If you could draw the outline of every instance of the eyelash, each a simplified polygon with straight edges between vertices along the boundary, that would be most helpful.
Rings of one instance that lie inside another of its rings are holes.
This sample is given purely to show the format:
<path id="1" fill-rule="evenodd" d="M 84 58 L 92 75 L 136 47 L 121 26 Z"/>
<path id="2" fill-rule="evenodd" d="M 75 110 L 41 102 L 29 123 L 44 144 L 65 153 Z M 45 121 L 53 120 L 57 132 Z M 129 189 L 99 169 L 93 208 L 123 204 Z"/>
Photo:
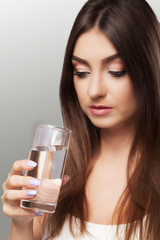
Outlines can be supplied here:
<path id="1" fill-rule="evenodd" d="M 125 75 L 126 73 L 126 71 L 124 70 L 120 71 L 108 71 L 108 73 L 112 75 L 114 77 L 120 77 Z"/>
<path id="2" fill-rule="evenodd" d="M 120 71 L 109 71 L 107 72 L 113 76 L 113 77 L 117 78 L 125 75 L 126 73 L 126 71 L 124 70 Z M 78 76 L 80 78 L 85 78 L 88 74 L 89 76 L 90 72 L 86 72 L 74 71 L 73 75 L 76 76 Z"/>
<path id="3" fill-rule="evenodd" d="M 89 76 L 90 72 L 86 72 L 74 71 L 73 75 L 76 76 L 78 76 L 80 78 L 85 78 L 88 74 Z"/>

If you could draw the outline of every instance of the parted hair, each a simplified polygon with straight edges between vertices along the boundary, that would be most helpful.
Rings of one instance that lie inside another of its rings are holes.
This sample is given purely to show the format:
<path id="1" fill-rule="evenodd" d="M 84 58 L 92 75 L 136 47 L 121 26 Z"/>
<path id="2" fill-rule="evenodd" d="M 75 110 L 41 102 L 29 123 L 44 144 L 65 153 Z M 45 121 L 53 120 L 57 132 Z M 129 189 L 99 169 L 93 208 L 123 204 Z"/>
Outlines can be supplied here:
<path id="1" fill-rule="evenodd" d="M 64 60 L 60 86 L 60 99 L 64 126 L 72 130 L 72 135 L 67 157 L 67 161 L 65 171 L 70 177 L 70 181 L 62 188 L 59 199 L 56 211 L 54 214 L 46 216 L 46 220 L 51 238 L 59 234 L 67 217 L 69 217 L 70 229 L 73 234 L 73 216 L 77 216 L 80 220 L 80 232 L 83 234 L 86 230 L 85 220 L 87 216 L 88 211 L 85 193 L 85 183 L 92 169 L 92 156 L 95 150 L 100 143 L 100 138 L 99 129 L 93 125 L 83 112 L 78 101 L 73 82 L 73 75 L 72 56 L 75 44 L 79 36 L 88 31 L 95 26 L 110 40 L 120 56 L 131 79 L 136 95 L 138 102 L 138 118 L 133 141 L 128 159 L 127 176 L 127 186 L 120 199 L 115 210 L 118 214 L 117 223 L 117 235 L 120 222 L 126 222 L 125 240 L 129 240 L 138 229 L 140 236 L 139 240 L 156 240 L 160 239 L 160 138 L 160 28 L 159 23 L 154 13 L 151 8 L 145 0 L 88 0 L 81 9 L 76 18 L 69 37 Z M 135 165 L 136 158 L 136 165 L 133 172 L 131 170 L 133 165 Z"/>

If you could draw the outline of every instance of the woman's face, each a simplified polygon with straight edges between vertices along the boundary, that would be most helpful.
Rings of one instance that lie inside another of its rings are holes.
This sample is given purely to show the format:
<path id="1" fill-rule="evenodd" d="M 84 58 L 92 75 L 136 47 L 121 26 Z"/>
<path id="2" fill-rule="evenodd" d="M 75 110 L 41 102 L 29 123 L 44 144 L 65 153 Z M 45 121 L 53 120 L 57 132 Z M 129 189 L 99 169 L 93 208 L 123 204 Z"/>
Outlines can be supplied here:
<path id="1" fill-rule="evenodd" d="M 88 117 L 92 123 L 96 126 L 100 128 L 111 128 L 116 126 L 122 126 L 122 124 L 133 124 L 134 120 L 137 110 L 137 101 L 135 93 L 129 76 L 126 71 L 122 61 L 118 55 L 117 51 L 107 37 L 95 27 L 89 31 L 81 35 L 78 39 L 75 45 L 73 53 L 72 63 L 74 68 L 74 85 L 81 108 Z"/>

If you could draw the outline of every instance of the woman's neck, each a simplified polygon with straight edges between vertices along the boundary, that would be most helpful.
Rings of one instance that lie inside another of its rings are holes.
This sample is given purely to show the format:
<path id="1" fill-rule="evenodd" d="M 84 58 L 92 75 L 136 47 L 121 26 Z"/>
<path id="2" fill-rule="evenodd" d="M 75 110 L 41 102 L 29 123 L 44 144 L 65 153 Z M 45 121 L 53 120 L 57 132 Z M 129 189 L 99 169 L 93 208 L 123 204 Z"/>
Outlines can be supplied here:
<path id="1" fill-rule="evenodd" d="M 123 161 L 127 161 L 128 159 L 129 154 L 133 138 L 133 130 L 131 130 L 131 128 L 123 128 L 119 129 L 101 129 L 100 136 L 101 141 L 100 144 L 100 149 L 99 153 L 100 159 L 110 162 L 110 161 L 115 162 L 125 160 Z"/>
<path id="2" fill-rule="evenodd" d="M 86 218 L 88 221 L 101 224 L 117 224 L 117 216 L 116 209 L 118 202 L 120 199 L 127 186 L 127 169 L 128 157 L 132 141 L 131 140 L 131 132 L 125 128 L 123 131 L 117 129 L 113 131 L 105 129 L 101 129 L 100 136 L 101 143 L 99 151 L 94 156 L 94 164 L 91 172 L 87 180 L 86 186 L 85 190 L 88 201 L 88 215 Z M 125 223 L 126 219 L 122 219 L 121 223 Z M 98 209 L 98 211 L 95 210 Z"/>

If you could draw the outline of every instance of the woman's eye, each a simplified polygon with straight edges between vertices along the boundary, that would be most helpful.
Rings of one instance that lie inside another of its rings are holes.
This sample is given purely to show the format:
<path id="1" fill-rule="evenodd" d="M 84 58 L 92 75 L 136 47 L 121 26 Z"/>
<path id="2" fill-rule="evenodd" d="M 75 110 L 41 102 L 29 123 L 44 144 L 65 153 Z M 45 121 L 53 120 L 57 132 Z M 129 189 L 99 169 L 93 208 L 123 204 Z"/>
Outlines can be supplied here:
<path id="1" fill-rule="evenodd" d="M 108 73 L 112 75 L 114 77 L 120 77 L 125 75 L 126 73 L 126 71 L 124 70 L 120 71 L 108 71 Z"/>
<path id="2" fill-rule="evenodd" d="M 89 76 L 90 72 L 84 72 L 78 71 L 74 71 L 73 75 L 74 73 L 74 77 L 75 75 L 79 77 L 80 78 L 85 78 L 88 74 Z"/>

